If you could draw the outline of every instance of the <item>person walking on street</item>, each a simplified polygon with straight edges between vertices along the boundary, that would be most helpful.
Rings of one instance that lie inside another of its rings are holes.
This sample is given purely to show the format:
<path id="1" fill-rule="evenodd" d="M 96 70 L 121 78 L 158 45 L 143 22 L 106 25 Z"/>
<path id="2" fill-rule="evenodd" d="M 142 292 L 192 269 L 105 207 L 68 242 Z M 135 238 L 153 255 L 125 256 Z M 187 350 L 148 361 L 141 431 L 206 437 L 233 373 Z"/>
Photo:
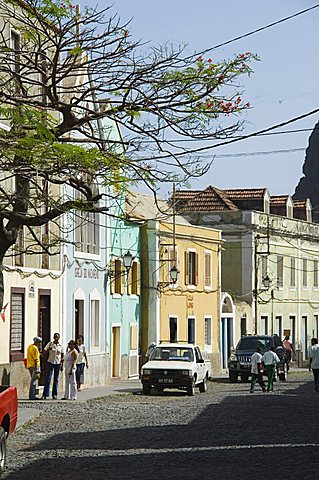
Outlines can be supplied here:
<path id="1" fill-rule="evenodd" d="M 68 347 L 66 353 L 64 357 L 65 379 L 65 392 L 63 400 L 77 400 L 76 373 L 76 364 L 78 355 L 77 346 L 74 340 L 70 340 L 68 343 Z"/>
<path id="2" fill-rule="evenodd" d="M 265 352 L 263 356 L 262 357 L 262 362 L 263 362 L 265 366 L 265 370 L 268 380 L 267 392 L 272 392 L 273 390 L 273 385 L 275 373 L 276 363 L 277 365 L 280 361 L 280 360 L 278 356 L 275 352 L 275 347 L 271 346 L 269 351 Z"/>
<path id="3" fill-rule="evenodd" d="M 253 393 L 256 382 L 260 385 L 260 386 L 265 394 L 266 390 L 266 386 L 263 380 L 262 375 L 262 355 L 261 353 L 262 351 L 260 347 L 257 347 L 256 352 L 252 355 L 251 360 L 251 370 L 252 376 L 250 388 L 250 393 Z"/>
<path id="4" fill-rule="evenodd" d="M 31 377 L 29 391 L 29 400 L 39 400 L 36 396 L 36 381 L 40 376 L 40 353 L 39 349 L 41 346 L 42 338 L 37 336 L 33 338 L 33 344 L 30 344 L 27 349 L 27 362 L 26 366 L 29 371 Z"/>
<path id="5" fill-rule="evenodd" d="M 318 339 L 314 337 L 314 338 L 311 339 L 311 345 L 309 359 L 309 371 L 311 371 L 312 370 L 314 378 L 315 391 L 319 393 L 319 350 Z"/>
<path id="6" fill-rule="evenodd" d="M 283 347 L 285 348 L 287 360 L 288 367 L 289 367 L 292 359 L 292 354 L 294 351 L 294 349 L 291 340 L 290 342 L 290 337 L 287 335 L 286 335 L 283 341 Z"/>
<path id="7" fill-rule="evenodd" d="M 80 391 L 81 387 L 81 386 L 84 382 L 84 367 L 89 368 L 88 361 L 84 344 L 84 338 L 82 335 L 78 335 L 76 339 L 76 341 L 78 348 L 78 354 L 76 368 L 76 374 L 77 390 Z"/>
<path id="8" fill-rule="evenodd" d="M 59 341 L 60 337 L 59 333 L 55 333 L 53 337 L 53 341 L 47 344 L 44 349 L 44 355 L 47 354 L 47 363 L 45 385 L 43 390 L 43 394 L 42 399 L 47 399 L 50 395 L 50 385 L 53 372 L 54 374 L 52 393 L 52 397 L 55 401 L 57 399 L 58 391 L 58 382 L 60 370 L 63 368 L 64 355 L 63 348 Z"/>

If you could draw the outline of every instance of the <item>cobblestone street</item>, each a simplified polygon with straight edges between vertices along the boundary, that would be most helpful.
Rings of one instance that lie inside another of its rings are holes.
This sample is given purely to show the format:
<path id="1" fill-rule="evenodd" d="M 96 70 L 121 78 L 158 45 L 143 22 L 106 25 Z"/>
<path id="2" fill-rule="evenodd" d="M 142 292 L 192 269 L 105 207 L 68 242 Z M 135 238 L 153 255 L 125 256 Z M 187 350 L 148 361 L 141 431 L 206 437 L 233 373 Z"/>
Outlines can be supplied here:
<path id="1" fill-rule="evenodd" d="M 146 479 L 155 478 L 170 479 L 245 479 L 256 476 L 261 479 L 315 479 L 319 468 L 318 448 L 319 444 L 318 431 L 319 395 L 315 393 L 310 372 L 291 373 L 287 383 L 276 383 L 276 393 L 263 395 L 257 386 L 255 394 L 249 394 L 249 384 L 230 384 L 226 381 L 209 383 L 207 395 L 196 392 L 195 397 L 188 397 L 182 392 L 169 391 L 147 397 L 140 394 L 127 394 L 107 396 L 103 399 L 86 402 L 45 403 L 29 405 L 41 409 L 41 415 L 14 434 L 8 442 L 8 468 L 3 478 L 7 480 L 29 480 L 33 478 L 60 479 L 88 478 L 92 479 Z"/>

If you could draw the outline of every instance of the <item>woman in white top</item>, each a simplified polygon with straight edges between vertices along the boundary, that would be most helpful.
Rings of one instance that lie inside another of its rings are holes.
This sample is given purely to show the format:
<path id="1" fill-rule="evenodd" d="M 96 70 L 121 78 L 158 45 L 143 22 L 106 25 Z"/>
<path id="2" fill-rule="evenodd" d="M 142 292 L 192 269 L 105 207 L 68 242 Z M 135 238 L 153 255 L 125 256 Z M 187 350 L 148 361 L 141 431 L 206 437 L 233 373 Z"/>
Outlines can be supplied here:
<path id="1" fill-rule="evenodd" d="M 89 368 L 87 356 L 85 347 L 83 343 L 84 339 L 82 335 L 78 335 L 76 339 L 76 341 L 79 353 L 78 354 L 76 369 L 76 376 L 77 388 L 79 392 L 81 388 L 81 384 L 85 383 L 84 382 L 84 367 Z"/>
<path id="2" fill-rule="evenodd" d="M 76 375 L 76 364 L 78 355 L 77 346 L 74 340 L 69 340 L 67 351 L 64 357 L 65 377 L 65 394 L 63 398 L 65 400 L 77 400 Z"/>

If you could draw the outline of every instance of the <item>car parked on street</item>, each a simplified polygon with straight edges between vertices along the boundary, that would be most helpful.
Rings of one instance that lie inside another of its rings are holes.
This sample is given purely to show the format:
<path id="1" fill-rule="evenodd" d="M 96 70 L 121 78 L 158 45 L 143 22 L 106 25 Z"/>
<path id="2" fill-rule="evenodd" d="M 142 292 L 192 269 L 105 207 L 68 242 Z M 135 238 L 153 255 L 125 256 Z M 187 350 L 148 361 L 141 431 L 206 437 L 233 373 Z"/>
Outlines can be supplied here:
<path id="1" fill-rule="evenodd" d="M 281 363 L 277 364 L 276 372 L 279 380 L 286 381 L 288 372 L 288 363 L 286 353 L 278 336 L 262 335 L 248 335 L 242 337 L 239 341 L 234 352 L 229 356 L 228 363 L 229 379 L 232 383 L 236 382 L 240 376 L 242 382 L 247 382 L 251 374 L 251 357 L 256 351 L 257 347 L 261 347 L 262 354 L 269 350 L 273 345 Z"/>
<path id="2" fill-rule="evenodd" d="M 17 420 L 18 405 L 17 396 L 17 392 L 16 387 L 11 386 L 0 386 L 0 476 L 4 471 L 6 463 L 7 449 L 7 445 L 6 441 L 8 436 L 13 432 L 16 426 Z"/>
<path id="3" fill-rule="evenodd" d="M 141 370 L 141 378 L 143 393 L 146 395 L 150 394 L 152 387 L 159 391 L 169 388 L 185 390 L 189 396 L 195 395 L 195 388 L 198 387 L 200 392 L 207 392 L 207 381 L 211 374 L 211 363 L 203 358 L 200 348 L 192 344 L 184 343 L 161 343 L 153 349 L 148 362 L 144 364 Z"/>

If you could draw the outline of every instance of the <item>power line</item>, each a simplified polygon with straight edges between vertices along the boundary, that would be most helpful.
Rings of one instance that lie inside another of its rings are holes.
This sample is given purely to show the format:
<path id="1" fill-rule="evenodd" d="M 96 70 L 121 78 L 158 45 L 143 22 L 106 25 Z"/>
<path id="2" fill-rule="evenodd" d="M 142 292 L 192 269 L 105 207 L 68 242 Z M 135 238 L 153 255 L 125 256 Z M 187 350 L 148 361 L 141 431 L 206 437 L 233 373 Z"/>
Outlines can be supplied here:
<path id="1" fill-rule="evenodd" d="M 302 151 L 306 151 L 304 147 L 302 148 L 286 149 L 267 151 L 248 152 L 234 153 L 226 154 L 214 155 L 214 158 L 223 158 L 240 157 L 257 156 L 268 155 L 270 154 L 275 155 L 285 153 L 290 153 Z M 200 157 L 204 157 L 207 156 L 211 157 L 211 155 L 204 155 Z"/>
<path id="2" fill-rule="evenodd" d="M 170 153 L 165 155 L 152 157 L 148 160 L 162 160 L 166 158 L 171 158 L 172 156 L 179 157 L 184 155 L 197 154 L 202 151 L 210 150 L 218 147 L 231 144 L 239 141 L 258 136 L 258 135 L 274 130 L 303 119 L 315 114 L 319 112 L 319 108 L 316 109 L 283 122 L 249 134 L 241 136 L 238 138 L 234 138 L 217 144 L 211 145 L 195 148 L 186 152 Z"/>
<path id="3" fill-rule="evenodd" d="M 274 132 L 264 133 L 256 136 L 268 136 L 279 135 L 295 133 L 307 132 L 311 132 L 315 129 L 311 128 L 305 128 L 303 129 L 296 129 L 288 130 L 280 132 Z M 195 139 L 166 139 L 164 143 L 179 143 L 194 142 L 198 142 L 198 139 L 194 140 Z M 241 135 L 231 135 L 226 138 L 231 139 L 235 139 L 233 138 L 239 139 L 243 136 Z M 141 140 L 141 143 L 152 143 L 152 140 L 151 140 L 145 139 L 147 140 Z"/>
<path id="4" fill-rule="evenodd" d="M 234 42 L 252 35 L 269 28 L 284 22 L 301 15 L 319 7 L 319 4 L 317 4 L 313 6 L 286 17 L 279 20 L 258 28 L 245 34 L 235 37 L 232 39 L 219 44 L 196 53 L 196 55 L 202 55 L 216 49 Z M 194 57 L 192 56 L 194 55 L 187 57 L 187 59 Z"/>

